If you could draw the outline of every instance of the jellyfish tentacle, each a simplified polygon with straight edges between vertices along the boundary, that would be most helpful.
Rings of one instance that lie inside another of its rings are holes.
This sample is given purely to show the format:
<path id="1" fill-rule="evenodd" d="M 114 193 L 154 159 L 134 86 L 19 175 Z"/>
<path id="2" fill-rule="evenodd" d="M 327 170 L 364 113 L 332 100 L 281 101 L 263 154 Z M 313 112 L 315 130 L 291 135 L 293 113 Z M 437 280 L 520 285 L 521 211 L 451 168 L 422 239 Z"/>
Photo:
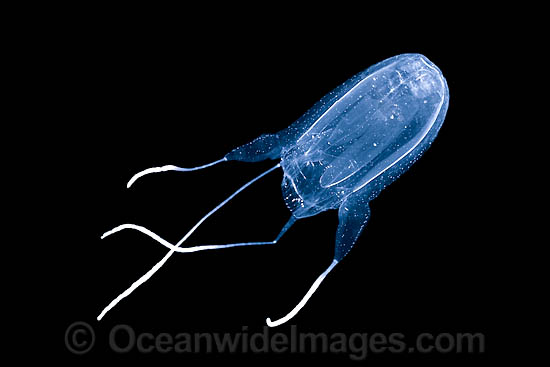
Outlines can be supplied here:
<path id="1" fill-rule="evenodd" d="M 330 266 L 317 278 L 308 291 L 299 303 L 285 316 L 277 320 L 273 321 L 269 318 L 266 319 L 266 324 L 270 327 L 275 327 L 285 323 L 294 317 L 305 305 L 310 298 L 333 268 L 337 265 L 338 261 L 337 260 L 333 260 Z"/>
<path id="2" fill-rule="evenodd" d="M 219 249 L 244 246 L 263 245 L 276 244 L 288 229 L 296 222 L 296 218 L 292 216 L 282 229 L 274 241 L 252 242 L 245 242 L 228 244 L 218 245 L 207 245 L 188 247 L 179 247 L 173 244 L 146 228 L 138 225 L 130 224 L 125 224 L 118 226 L 111 230 L 105 233 L 100 237 L 103 239 L 115 233 L 125 229 L 131 229 L 136 230 L 150 237 L 169 249 L 181 253 L 189 253 L 207 250 Z"/>
<path id="3" fill-rule="evenodd" d="M 230 161 L 257 162 L 269 159 L 280 159 L 282 144 L 278 133 L 273 134 L 263 134 L 250 142 L 236 148 L 228 153 L 222 158 L 213 162 L 200 166 L 189 168 L 185 168 L 172 165 L 166 165 L 158 167 L 152 167 L 136 173 L 127 183 L 127 188 L 130 188 L 137 180 L 146 175 L 156 173 L 171 171 L 187 172 L 200 170 L 206 168 L 225 162 Z"/>
<path id="4" fill-rule="evenodd" d="M 215 161 L 201 166 L 189 168 L 184 168 L 173 165 L 166 165 L 159 167 L 152 167 L 144 170 L 137 173 L 129 180 L 127 184 L 127 188 L 129 188 L 140 178 L 146 175 L 153 173 L 157 173 L 171 171 L 187 172 L 199 170 L 213 166 L 226 161 L 229 159 L 223 158 Z"/>
<path id="5" fill-rule="evenodd" d="M 310 298 L 333 268 L 338 264 L 352 248 L 367 222 L 370 215 L 370 210 L 368 204 L 368 196 L 366 190 L 361 190 L 348 196 L 341 204 L 339 210 L 339 223 L 336 236 L 334 257 L 330 266 L 319 276 L 299 303 L 287 315 L 280 319 L 273 321 L 269 318 L 266 319 L 266 323 L 270 327 L 278 326 L 288 321 L 296 315 L 305 305 Z"/>
<path id="6" fill-rule="evenodd" d="M 156 264 L 145 274 L 135 282 L 126 290 L 114 299 L 100 314 L 97 318 L 98 321 L 102 319 L 104 315 L 124 298 L 130 294 L 142 284 L 148 280 L 154 273 L 159 270 L 175 251 L 172 249 Z M 278 164 L 259 175 L 245 184 L 203 217 L 191 229 L 174 247 L 178 247 L 189 238 L 190 235 L 208 218 L 241 192 L 260 179 L 282 166 L 279 162 Z M 112 233 L 106 232 L 110 234 L 115 232 L 109 231 Z"/>
<path id="7" fill-rule="evenodd" d="M 137 180 L 146 175 L 154 173 L 158 173 L 172 171 L 187 172 L 201 170 L 224 162 L 231 161 L 257 162 L 269 159 L 276 159 L 280 158 L 281 145 L 278 134 L 264 134 L 248 143 L 234 149 L 227 154 L 222 158 L 213 162 L 200 166 L 189 168 L 185 168 L 173 165 L 166 165 L 158 167 L 152 167 L 136 173 L 127 183 L 127 188 L 130 188 Z"/>

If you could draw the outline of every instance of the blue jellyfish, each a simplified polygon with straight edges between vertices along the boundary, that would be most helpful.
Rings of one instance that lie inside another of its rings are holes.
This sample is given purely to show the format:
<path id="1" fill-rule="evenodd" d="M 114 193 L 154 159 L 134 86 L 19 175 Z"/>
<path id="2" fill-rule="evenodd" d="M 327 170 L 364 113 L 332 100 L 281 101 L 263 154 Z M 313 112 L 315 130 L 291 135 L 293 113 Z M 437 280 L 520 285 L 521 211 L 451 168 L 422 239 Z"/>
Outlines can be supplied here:
<path id="1" fill-rule="evenodd" d="M 448 106 L 449 94 L 447 83 L 438 67 L 421 54 L 402 54 L 382 61 L 359 73 L 325 96 L 299 119 L 287 128 L 275 134 L 264 134 L 249 143 L 235 149 L 217 161 L 196 168 L 183 168 L 171 165 L 147 169 L 133 176 L 128 183 L 128 188 L 138 179 L 148 174 L 169 171 L 189 172 L 206 168 L 226 161 L 256 162 L 270 159 L 279 161 L 276 165 L 244 185 L 202 218 L 179 242 L 172 244 L 144 227 L 132 224 L 121 225 L 103 234 L 102 238 L 124 229 L 132 229 L 144 233 L 168 248 L 169 252 L 151 269 L 109 304 L 96 319 L 100 320 L 113 307 L 151 277 L 175 252 L 184 253 L 241 246 L 276 244 L 290 227 L 299 219 L 309 217 L 331 209 L 338 209 L 339 222 L 336 236 L 334 258 L 326 270 L 318 277 L 300 302 L 285 316 L 277 320 L 265 319 L 270 327 L 281 325 L 295 316 L 313 294 L 330 271 L 348 254 L 368 221 L 370 213 L 369 204 L 385 187 L 395 180 L 417 160 L 434 140 L 444 120 Z M 258 180 L 281 167 L 284 173 L 282 185 L 283 198 L 292 215 L 276 238 L 271 241 L 185 247 L 180 247 L 204 221 L 237 195 Z"/>

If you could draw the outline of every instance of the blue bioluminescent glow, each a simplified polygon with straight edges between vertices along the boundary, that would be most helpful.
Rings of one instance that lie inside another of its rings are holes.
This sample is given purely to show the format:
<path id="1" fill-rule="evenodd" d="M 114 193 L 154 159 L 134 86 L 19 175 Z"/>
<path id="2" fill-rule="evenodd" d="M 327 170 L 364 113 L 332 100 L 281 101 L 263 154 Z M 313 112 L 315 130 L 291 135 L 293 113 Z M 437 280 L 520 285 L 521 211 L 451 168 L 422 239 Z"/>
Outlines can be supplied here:
<path id="1" fill-rule="evenodd" d="M 191 252 L 240 246 L 275 244 L 298 219 L 315 215 L 330 209 L 339 209 L 339 224 L 337 230 L 334 259 L 330 265 L 315 281 L 301 301 L 285 316 L 275 321 L 265 320 L 270 327 L 284 324 L 298 313 L 334 266 L 350 251 L 368 220 L 370 214 L 369 203 L 384 188 L 396 179 L 418 159 L 434 140 L 445 118 L 449 99 L 447 83 L 440 70 L 421 54 L 402 54 L 380 62 L 353 77 L 324 97 L 297 121 L 287 128 L 275 134 L 264 134 L 251 142 L 233 150 L 220 160 L 196 168 L 182 168 L 171 165 L 147 169 L 135 175 L 128 183 L 128 187 L 145 174 L 168 171 L 190 171 L 202 169 L 227 161 L 257 162 L 268 159 L 280 160 L 275 166 L 247 183 L 207 214 L 178 242 L 173 244 L 143 227 L 126 223 L 105 233 L 102 238 L 124 229 L 136 229 L 156 240 L 170 250 L 156 265 L 109 304 L 96 319 L 101 320 L 110 309 L 148 279 L 176 252 Z M 273 241 L 187 247 L 180 247 L 206 219 L 254 182 L 280 167 L 284 173 L 282 185 L 283 198 L 292 216 Z"/>

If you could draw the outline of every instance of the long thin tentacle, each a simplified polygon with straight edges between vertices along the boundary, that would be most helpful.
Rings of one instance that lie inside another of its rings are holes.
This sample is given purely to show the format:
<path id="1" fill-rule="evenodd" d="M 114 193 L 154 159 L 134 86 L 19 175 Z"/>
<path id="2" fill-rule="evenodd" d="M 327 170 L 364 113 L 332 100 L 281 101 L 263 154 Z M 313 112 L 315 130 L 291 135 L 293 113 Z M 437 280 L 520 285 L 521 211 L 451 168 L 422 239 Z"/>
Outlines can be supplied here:
<path id="1" fill-rule="evenodd" d="M 148 280 L 157 271 L 161 268 L 164 264 L 173 254 L 176 251 L 172 248 L 158 263 L 145 274 L 135 282 L 126 290 L 107 305 L 97 318 L 98 321 L 102 319 L 106 313 L 119 303 L 119 302 L 130 294 L 142 284 Z M 178 247 L 189 238 L 190 235 L 209 217 L 226 204 L 238 194 L 263 177 L 281 166 L 280 162 L 278 164 L 261 174 L 244 185 L 236 191 L 216 207 L 207 214 L 200 220 L 191 229 L 174 247 Z M 153 239 L 165 241 L 159 237 Z"/>
<path id="2" fill-rule="evenodd" d="M 223 162 L 227 161 L 228 159 L 224 157 L 224 158 L 218 160 L 201 166 L 190 168 L 184 168 L 172 165 L 167 165 L 159 167 L 155 167 L 149 168 L 137 173 L 131 178 L 127 184 L 127 188 L 129 188 L 140 178 L 146 175 L 153 173 L 157 173 L 169 171 L 176 171 L 185 172 L 194 171 L 210 167 Z"/>
<path id="3" fill-rule="evenodd" d="M 309 299 L 317 289 L 328 274 L 336 265 L 338 261 L 334 259 L 330 266 L 317 278 L 301 301 L 285 316 L 277 320 L 273 321 L 269 318 L 266 319 L 266 324 L 270 327 L 275 327 L 285 323 L 294 317 L 305 305 Z"/>
<path id="4" fill-rule="evenodd" d="M 252 242 L 247 242 L 217 245 L 208 245 L 188 247 L 179 247 L 174 245 L 148 229 L 144 227 L 132 224 L 125 224 L 118 226 L 102 235 L 101 240 L 115 233 L 125 229 L 131 229 L 136 230 L 150 237 L 169 249 L 181 253 L 191 253 L 206 250 L 219 249 L 243 246 L 276 244 L 287 230 L 296 222 L 296 218 L 292 216 L 280 232 L 274 241 Z"/>

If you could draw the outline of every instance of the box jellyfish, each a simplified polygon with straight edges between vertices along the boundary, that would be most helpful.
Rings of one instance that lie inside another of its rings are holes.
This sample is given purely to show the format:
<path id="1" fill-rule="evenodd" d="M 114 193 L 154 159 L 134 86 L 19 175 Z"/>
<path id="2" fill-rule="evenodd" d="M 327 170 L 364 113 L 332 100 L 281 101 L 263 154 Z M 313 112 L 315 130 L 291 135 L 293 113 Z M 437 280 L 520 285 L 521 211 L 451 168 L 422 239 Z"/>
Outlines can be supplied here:
<path id="1" fill-rule="evenodd" d="M 368 221 L 370 213 L 369 204 L 381 191 L 410 167 L 424 152 L 435 138 L 445 118 L 449 99 L 448 85 L 439 68 L 421 54 L 402 54 L 380 62 L 353 77 L 324 97 L 298 120 L 278 133 L 262 135 L 251 142 L 235 149 L 217 161 L 196 168 L 183 168 L 171 165 L 151 168 L 137 174 L 127 183 L 129 187 L 146 174 L 168 171 L 188 172 L 202 169 L 227 161 L 256 162 L 269 159 L 279 161 L 276 165 L 244 185 L 207 214 L 177 243 L 170 243 L 146 228 L 132 224 L 124 224 L 105 233 L 102 238 L 124 229 L 138 230 L 169 249 L 166 255 L 151 269 L 109 304 L 98 317 L 98 321 L 113 307 L 151 277 L 175 253 L 185 253 L 241 246 L 276 244 L 295 221 L 337 208 L 339 221 L 335 243 L 334 258 L 328 267 L 315 281 L 305 295 L 287 315 L 274 321 L 267 317 L 266 322 L 270 327 L 281 325 L 294 317 L 310 298 L 333 268 L 348 254 Z M 204 221 L 237 195 L 258 180 L 279 168 L 284 172 L 282 187 L 283 199 L 292 215 L 275 239 L 271 241 L 185 247 L 181 246 Z"/>

